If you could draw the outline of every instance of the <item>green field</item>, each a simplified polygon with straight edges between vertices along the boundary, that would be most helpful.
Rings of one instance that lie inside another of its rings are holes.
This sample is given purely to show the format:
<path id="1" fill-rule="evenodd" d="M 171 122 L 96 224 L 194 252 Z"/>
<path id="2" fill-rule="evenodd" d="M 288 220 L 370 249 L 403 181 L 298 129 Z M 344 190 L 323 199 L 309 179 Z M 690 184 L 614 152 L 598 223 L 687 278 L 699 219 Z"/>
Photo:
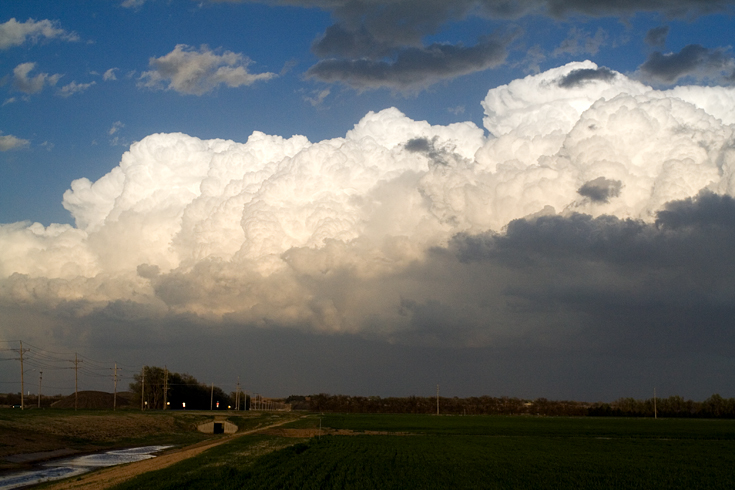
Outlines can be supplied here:
<path id="1" fill-rule="evenodd" d="M 505 417 L 490 416 L 444 417 L 413 415 L 323 415 L 320 420 L 325 434 L 331 429 L 351 430 L 353 435 L 329 435 L 308 439 L 261 435 L 242 437 L 164 470 L 143 475 L 116 488 L 127 489 L 221 488 L 226 489 L 313 489 L 550 488 L 649 489 L 735 488 L 735 421 L 716 420 Z M 319 417 L 311 416 L 291 424 L 292 429 L 319 427 Z"/>

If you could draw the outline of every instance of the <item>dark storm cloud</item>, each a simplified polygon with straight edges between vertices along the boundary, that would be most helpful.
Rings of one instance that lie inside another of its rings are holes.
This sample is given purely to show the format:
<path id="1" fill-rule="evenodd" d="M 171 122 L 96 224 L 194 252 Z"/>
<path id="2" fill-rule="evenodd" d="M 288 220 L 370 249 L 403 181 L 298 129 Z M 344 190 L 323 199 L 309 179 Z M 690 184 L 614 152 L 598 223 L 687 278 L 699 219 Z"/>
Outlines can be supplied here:
<path id="1" fill-rule="evenodd" d="M 683 77 L 690 76 L 700 78 L 718 75 L 723 71 L 733 67 L 733 58 L 724 48 L 709 49 L 697 44 L 686 45 L 679 53 L 670 53 L 664 54 L 658 51 L 651 54 L 648 58 L 639 68 L 645 78 L 655 82 L 672 84 Z"/>
<path id="2" fill-rule="evenodd" d="M 588 197 L 591 201 L 605 203 L 609 202 L 610 198 L 619 196 L 622 186 L 622 182 L 618 180 L 611 180 L 603 177 L 599 177 L 586 183 L 578 189 L 578 193 L 583 196 Z"/>
<path id="3" fill-rule="evenodd" d="M 448 22 L 459 21 L 471 16 L 493 19 L 513 20 L 529 15 L 544 15 L 560 19 L 579 14 L 598 17 L 611 16 L 629 17 L 637 12 L 658 12 L 670 17 L 695 17 L 703 14 L 728 10 L 734 4 L 733 0 L 640 0 L 458 0 L 454 1 L 438 0 L 259 0 L 269 4 L 319 8 L 331 13 L 335 22 L 314 42 L 312 49 L 315 55 L 323 59 L 307 72 L 308 76 L 324 82 L 342 82 L 357 89 L 387 88 L 400 90 L 424 88 L 439 81 L 495 67 L 505 60 L 505 45 L 481 43 L 471 48 L 451 44 L 425 46 L 422 41 L 427 36 L 437 34 Z M 256 0 L 211 0 L 242 3 Z"/>
<path id="4" fill-rule="evenodd" d="M 380 11 L 383 19 L 392 19 L 399 15 L 411 15 L 425 19 L 424 23 L 432 22 L 437 24 L 451 18 L 459 18 L 470 13 L 497 18 L 516 18 L 529 14 L 545 14 L 557 17 L 563 17 L 579 13 L 596 16 L 627 16 L 640 12 L 659 12 L 671 17 L 693 16 L 726 11 L 735 3 L 731 0 L 521 0 L 517 1 L 505 0 L 458 0 L 450 2 L 441 0 L 210 0 L 215 3 L 248 3 L 255 2 L 276 5 L 287 5 L 319 8 L 333 12 L 342 18 L 358 18 L 364 16 L 367 12 L 377 16 L 375 12 Z"/>
<path id="5" fill-rule="evenodd" d="M 322 58 L 327 57 L 332 57 L 355 58 L 359 57 L 378 58 L 389 55 L 395 49 L 396 45 L 392 42 L 386 43 L 382 43 L 376 40 L 363 25 L 358 31 L 349 31 L 340 25 L 336 24 L 327 28 L 325 34 L 313 44 L 312 51 L 318 56 Z"/>
<path id="6" fill-rule="evenodd" d="M 653 224 L 607 216 L 595 218 L 587 215 L 547 216 L 532 220 L 517 220 L 509 224 L 505 235 L 488 234 L 456 237 L 450 247 L 461 262 L 495 270 L 509 270 L 503 292 L 509 303 L 544 314 L 546 325 L 562 324 L 575 333 L 558 342 L 568 348 L 586 348 L 626 356 L 645 356 L 645 350 L 651 348 L 662 354 L 685 351 L 721 354 L 729 353 L 735 345 L 735 331 L 731 320 L 735 312 L 735 289 L 732 285 L 735 269 L 735 200 L 728 196 L 702 194 L 696 198 L 669 203 Z M 555 335 L 564 337 L 566 330 L 559 328 Z M 536 330 L 535 343 L 540 338 Z"/>
<path id="7" fill-rule="evenodd" d="M 732 7 L 734 1 L 728 0 L 606 0 L 542 0 L 538 3 L 543 4 L 549 13 L 556 17 L 564 17 L 572 14 L 579 13 L 594 16 L 626 16 L 641 12 L 659 12 L 671 17 L 677 17 L 694 16 L 724 11 Z"/>
<path id="8" fill-rule="evenodd" d="M 347 59 L 329 59 L 318 62 L 307 71 L 307 76 L 325 82 L 341 82 L 359 90 L 372 89 L 385 87 L 400 91 L 420 89 L 444 79 L 450 79 L 496 66 L 504 62 L 507 55 L 508 40 L 490 39 L 469 47 L 459 45 L 433 44 L 427 47 L 402 49 L 393 60 Z"/>
<path id="9" fill-rule="evenodd" d="M 578 86 L 589 80 L 598 80 L 609 81 L 616 77 L 615 72 L 605 67 L 601 67 L 596 69 L 581 69 L 573 70 L 559 80 L 558 85 L 563 88 L 570 88 Z"/>
<path id="10" fill-rule="evenodd" d="M 648 31 L 644 39 L 647 44 L 651 46 L 664 46 L 667 37 L 669 32 L 669 26 L 658 26 L 660 27 L 653 28 Z"/>

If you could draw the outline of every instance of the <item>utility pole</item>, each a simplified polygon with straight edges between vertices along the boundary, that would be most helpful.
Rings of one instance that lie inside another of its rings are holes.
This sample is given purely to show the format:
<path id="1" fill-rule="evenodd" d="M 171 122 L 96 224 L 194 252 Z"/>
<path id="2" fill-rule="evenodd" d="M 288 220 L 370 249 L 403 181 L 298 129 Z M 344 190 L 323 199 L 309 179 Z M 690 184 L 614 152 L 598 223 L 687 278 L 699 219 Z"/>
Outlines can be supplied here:
<path id="1" fill-rule="evenodd" d="M 238 376 L 236 391 L 236 410 L 239 410 L 240 404 L 240 377 Z"/>
<path id="2" fill-rule="evenodd" d="M 114 412 L 116 409 L 116 397 L 117 377 L 117 373 L 118 367 L 117 369 L 117 364 L 115 361 L 114 368 L 114 386 L 113 407 Z"/>
<path id="3" fill-rule="evenodd" d="M 436 401 L 436 415 L 439 415 L 439 384 L 437 384 Z"/>
<path id="4" fill-rule="evenodd" d="M 77 410 L 78 406 L 78 363 L 83 361 L 78 360 L 78 355 L 79 354 L 75 353 L 75 360 L 73 361 L 75 365 L 74 367 L 75 371 L 75 411 Z"/>
<path id="5" fill-rule="evenodd" d="M 18 341 L 20 342 L 20 350 L 19 348 L 20 355 L 21 377 L 21 409 L 24 410 L 24 376 L 23 357 L 23 353 L 24 351 L 22 345 L 22 341 Z"/>
<path id="6" fill-rule="evenodd" d="M 211 390 L 211 395 L 210 406 L 210 410 L 213 410 L 213 383 L 212 381 Z"/>
<path id="7" fill-rule="evenodd" d="M 657 419 L 657 415 L 656 400 L 656 388 L 654 388 L 654 418 Z"/>
<path id="8" fill-rule="evenodd" d="M 19 356 L 21 371 L 21 409 L 24 410 L 24 375 L 23 356 L 24 352 L 31 350 L 29 349 L 23 349 L 22 345 L 22 341 L 19 341 L 20 345 L 19 352 Z"/>
<path id="9" fill-rule="evenodd" d="M 40 410 L 41 406 L 41 398 L 42 378 L 42 371 L 39 371 L 39 382 L 38 401 L 38 407 Z"/>
<path id="10" fill-rule="evenodd" d="M 141 411 L 145 410 L 144 409 L 144 396 L 145 376 L 145 366 L 143 366 L 142 371 L 142 375 L 141 380 L 142 378 L 141 385 Z"/>
<path id="11" fill-rule="evenodd" d="M 166 365 L 164 368 L 164 383 L 163 404 L 163 410 L 167 410 L 167 393 L 168 387 L 167 383 L 168 373 Z"/>

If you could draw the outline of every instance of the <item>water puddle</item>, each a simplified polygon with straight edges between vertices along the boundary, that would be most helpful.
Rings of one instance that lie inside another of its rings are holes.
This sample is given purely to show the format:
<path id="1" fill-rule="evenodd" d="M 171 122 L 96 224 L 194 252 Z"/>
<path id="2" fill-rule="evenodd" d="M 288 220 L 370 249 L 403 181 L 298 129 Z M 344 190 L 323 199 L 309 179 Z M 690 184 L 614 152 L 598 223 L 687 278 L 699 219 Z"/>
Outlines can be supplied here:
<path id="1" fill-rule="evenodd" d="M 36 470 L 8 475 L 0 478 L 0 490 L 9 490 L 76 476 L 96 469 L 149 459 L 155 457 L 154 453 L 159 452 L 173 446 L 146 446 L 134 448 L 115 450 L 70 458 L 66 458 L 45 463 Z"/>

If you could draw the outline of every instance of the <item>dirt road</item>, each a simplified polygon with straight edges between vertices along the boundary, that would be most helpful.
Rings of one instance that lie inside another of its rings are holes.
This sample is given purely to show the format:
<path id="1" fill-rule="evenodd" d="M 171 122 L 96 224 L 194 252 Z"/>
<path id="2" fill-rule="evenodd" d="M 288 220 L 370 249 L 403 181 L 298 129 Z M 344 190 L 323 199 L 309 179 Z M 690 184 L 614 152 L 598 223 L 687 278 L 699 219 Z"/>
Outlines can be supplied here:
<path id="1" fill-rule="evenodd" d="M 205 441 L 153 458 L 129 464 L 116 466 L 85 474 L 75 478 L 61 481 L 54 485 L 45 488 L 49 490 L 100 490 L 109 488 L 128 480 L 140 474 L 164 468 L 197 455 L 208 449 L 230 441 L 235 438 L 267 430 L 291 422 L 296 419 L 289 419 L 270 425 L 247 431 L 237 433 L 231 436 L 213 440 Z"/>

